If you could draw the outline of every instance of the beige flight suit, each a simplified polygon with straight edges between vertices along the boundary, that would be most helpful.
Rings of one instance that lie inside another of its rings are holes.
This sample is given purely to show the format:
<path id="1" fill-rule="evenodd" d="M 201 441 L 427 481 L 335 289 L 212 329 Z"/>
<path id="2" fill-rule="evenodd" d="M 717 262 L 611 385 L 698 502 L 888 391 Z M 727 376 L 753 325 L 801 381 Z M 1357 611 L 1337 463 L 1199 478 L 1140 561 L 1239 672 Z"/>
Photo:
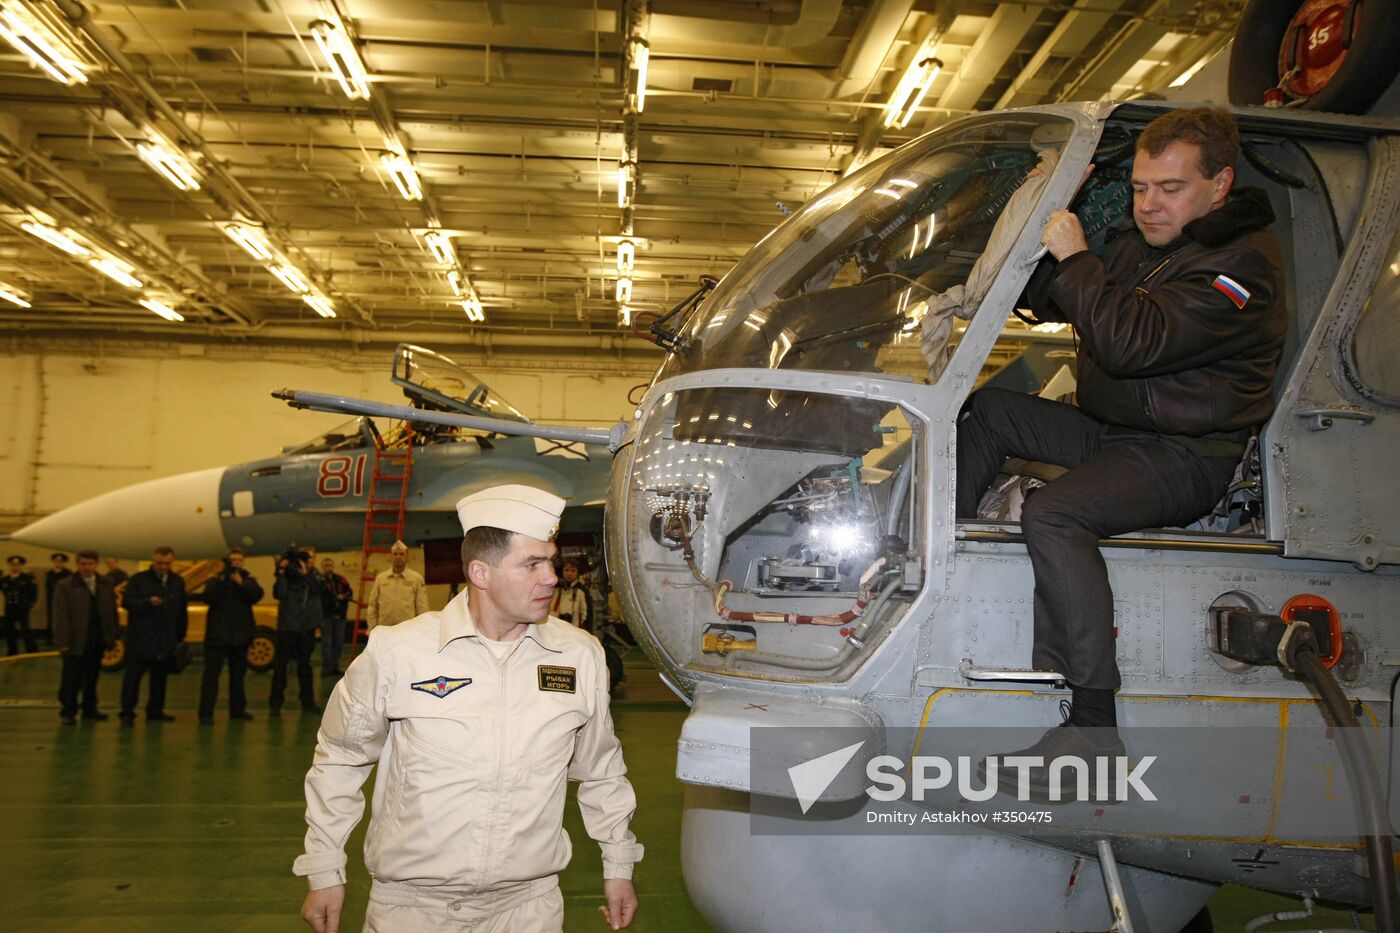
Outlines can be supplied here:
<path id="1" fill-rule="evenodd" d="M 391 569 L 380 572 L 376 577 L 367 601 L 367 629 L 372 630 L 381 625 L 386 626 L 397 624 L 426 613 L 429 609 L 424 578 L 416 571 L 406 567 L 402 574 L 395 574 Z"/>
<path id="2" fill-rule="evenodd" d="M 608 681 L 602 648 L 594 637 L 556 618 L 529 627 L 503 661 L 494 657 L 472 620 L 464 590 L 440 612 L 428 612 L 406 623 L 376 629 L 329 698 L 305 788 L 307 800 L 305 850 L 292 869 L 317 889 L 345 882 L 345 842 L 364 812 L 363 783 L 379 763 L 364 858 L 373 880 L 365 930 L 558 931 L 563 919 L 556 874 L 570 862 L 571 842 L 561 826 L 567 778 L 580 782 L 577 796 L 587 833 L 601 845 L 603 878 L 627 879 L 644 851 L 628 828 L 636 803 L 609 713 Z"/>

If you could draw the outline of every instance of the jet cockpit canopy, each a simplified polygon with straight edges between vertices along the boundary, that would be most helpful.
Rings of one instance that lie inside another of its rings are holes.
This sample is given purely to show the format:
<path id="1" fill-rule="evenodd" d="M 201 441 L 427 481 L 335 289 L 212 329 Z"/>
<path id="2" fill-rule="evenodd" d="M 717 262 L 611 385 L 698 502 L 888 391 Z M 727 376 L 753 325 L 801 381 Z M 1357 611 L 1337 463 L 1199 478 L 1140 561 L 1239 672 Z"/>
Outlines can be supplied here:
<path id="1" fill-rule="evenodd" d="M 377 430 L 370 418 L 361 416 L 347 421 L 300 444 L 285 446 L 282 450 L 283 456 L 292 456 L 338 452 L 364 449 L 375 446 Z"/>
<path id="2" fill-rule="evenodd" d="M 487 416 L 520 423 L 530 423 L 529 419 L 484 382 L 444 355 L 409 343 L 396 346 L 393 362 L 392 381 L 401 387 L 416 407 L 479 416 Z"/>

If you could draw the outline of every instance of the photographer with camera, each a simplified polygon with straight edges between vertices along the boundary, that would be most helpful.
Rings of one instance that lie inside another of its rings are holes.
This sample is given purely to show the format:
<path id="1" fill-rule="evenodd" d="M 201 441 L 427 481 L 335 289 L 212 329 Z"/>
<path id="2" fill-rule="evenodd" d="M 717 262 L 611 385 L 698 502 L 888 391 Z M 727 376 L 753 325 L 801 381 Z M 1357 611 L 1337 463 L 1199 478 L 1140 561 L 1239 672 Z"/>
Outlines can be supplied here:
<path id="1" fill-rule="evenodd" d="M 323 622 L 321 581 L 311 564 L 311 555 L 303 549 L 288 549 L 279 557 L 274 596 L 278 601 L 278 632 L 269 705 L 269 715 L 280 716 L 288 680 L 287 665 L 295 659 L 301 708 L 305 712 L 320 713 L 316 700 L 311 657 L 314 646 L 314 632 Z"/>
<path id="2" fill-rule="evenodd" d="M 247 712 L 244 683 L 247 666 L 247 654 L 255 629 L 252 607 L 264 597 L 263 587 L 244 569 L 245 553 L 235 547 L 225 556 L 223 570 L 204 587 L 204 598 L 209 607 L 204 650 L 204 665 L 198 715 L 200 724 L 212 725 L 221 671 L 226 660 L 229 668 L 229 712 L 231 720 L 250 720 L 254 717 Z"/>

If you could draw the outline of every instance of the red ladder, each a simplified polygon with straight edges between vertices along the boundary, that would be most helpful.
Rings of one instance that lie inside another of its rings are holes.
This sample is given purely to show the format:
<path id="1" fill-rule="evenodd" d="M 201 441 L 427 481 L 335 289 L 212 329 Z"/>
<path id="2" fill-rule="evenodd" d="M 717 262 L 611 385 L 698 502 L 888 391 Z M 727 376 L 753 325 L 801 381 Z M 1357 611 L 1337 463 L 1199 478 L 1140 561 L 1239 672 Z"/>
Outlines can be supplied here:
<path id="1" fill-rule="evenodd" d="M 376 435 L 376 448 L 366 506 L 362 540 L 362 554 L 351 656 L 357 655 L 362 639 L 368 640 L 365 620 L 367 601 L 377 574 L 369 563 L 373 554 L 388 554 L 394 542 L 402 538 L 413 459 L 413 431 L 405 424 L 401 443 L 387 443 Z"/>

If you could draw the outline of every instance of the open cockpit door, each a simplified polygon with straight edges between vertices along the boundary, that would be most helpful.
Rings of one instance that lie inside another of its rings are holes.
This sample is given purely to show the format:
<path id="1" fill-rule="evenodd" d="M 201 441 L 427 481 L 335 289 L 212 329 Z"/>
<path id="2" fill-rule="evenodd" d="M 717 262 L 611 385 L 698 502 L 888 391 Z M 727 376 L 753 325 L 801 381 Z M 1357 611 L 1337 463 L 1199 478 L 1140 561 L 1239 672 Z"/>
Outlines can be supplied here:
<path id="1" fill-rule="evenodd" d="M 527 424 L 531 421 L 483 381 L 444 355 L 411 344 L 401 344 L 396 347 L 391 380 L 402 388 L 415 407 L 487 417 Z"/>
<path id="2" fill-rule="evenodd" d="M 1400 291 L 1400 138 L 1382 137 L 1372 141 L 1370 175 L 1363 203 L 1367 205 L 1347 246 L 1333 286 L 1290 374 L 1276 412 L 1262 435 L 1267 467 L 1266 501 L 1269 536 L 1282 540 L 1286 556 L 1348 561 L 1365 570 L 1400 562 L 1400 502 L 1394 494 L 1394 475 L 1400 443 L 1400 373 L 1393 360 L 1400 332 L 1397 315 Z"/>

